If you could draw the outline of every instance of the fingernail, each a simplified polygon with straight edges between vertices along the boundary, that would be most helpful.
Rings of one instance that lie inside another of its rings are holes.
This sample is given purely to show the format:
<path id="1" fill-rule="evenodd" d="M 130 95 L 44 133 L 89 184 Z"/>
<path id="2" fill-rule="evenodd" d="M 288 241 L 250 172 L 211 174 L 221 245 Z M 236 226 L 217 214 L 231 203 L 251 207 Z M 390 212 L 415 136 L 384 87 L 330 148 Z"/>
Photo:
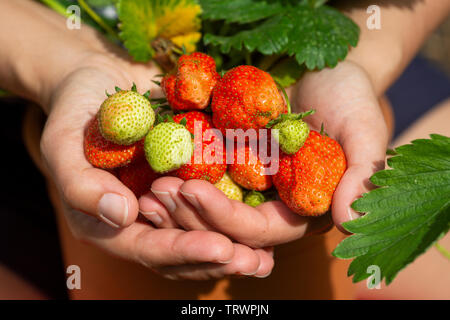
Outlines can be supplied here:
<path id="1" fill-rule="evenodd" d="M 141 215 L 142 213 L 145 217 L 147 219 L 153 223 L 154 225 L 158 226 L 162 224 L 163 220 L 156 212 L 142 212 L 141 210 Z"/>
<path id="2" fill-rule="evenodd" d="M 189 193 L 184 192 L 180 190 L 180 192 L 188 201 L 192 205 L 198 210 L 202 210 L 202 208 L 196 196 L 196 195 Z"/>
<path id="3" fill-rule="evenodd" d="M 231 258 L 230 260 L 225 261 L 219 260 L 216 261 L 216 263 L 223 264 L 228 264 L 232 262 Z"/>
<path id="4" fill-rule="evenodd" d="M 172 213 L 176 210 L 177 207 L 176 204 L 171 195 L 169 192 L 157 191 L 153 190 L 151 190 L 155 195 L 164 205 L 169 212 Z"/>
<path id="5" fill-rule="evenodd" d="M 272 272 L 271 270 L 270 272 L 266 274 L 261 276 L 257 275 L 254 275 L 254 277 L 259 278 L 267 278 Z"/>
<path id="6" fill-rule="evenodd" d="M 112 193 L 107 193 L 102 196 L 99 202 L 98 206 L 98 210 L 100 218 L 106 223 L 113 227 L 118 228 L 124 225 L 127 219 L 128 215 L 128 203 L 126 198 L 120 195 Z"/>
<path id="7" fill-rule="evenodd" d="M 238 272 L 235 274 L 245 276 L 253 276 L 257 273 L 256 272 L 250 273 Z"/>
<path id="8" fill-rule="evenodd" d="M 354 220 L 361 217 L 359 214 L 352 209 L 350 208 L 348 208 L 348 214 L 350 221 Z"/>

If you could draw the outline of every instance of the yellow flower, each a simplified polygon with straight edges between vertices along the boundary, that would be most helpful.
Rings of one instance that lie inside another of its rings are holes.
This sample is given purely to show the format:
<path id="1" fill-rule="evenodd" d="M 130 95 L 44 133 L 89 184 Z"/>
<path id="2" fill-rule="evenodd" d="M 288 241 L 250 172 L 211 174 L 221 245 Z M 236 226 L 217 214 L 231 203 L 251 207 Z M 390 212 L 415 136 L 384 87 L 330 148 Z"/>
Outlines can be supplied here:
<path id="1" fill-rule="evenodd" d="M 167 1 L 163 1 L 164 5 L 156 8 L 155 17 L 155 33 L 154 37 L 160 37 L 171 40 L 175 44 L 180 47 L 185 47 L 188 53 L 196 50 L 196 43 L 200 40 L 201 36 L 200 30 L 201 28 L 201 22 L 199 16 L 201 13 L 201 7 L 196 1 L 190 0 L 169 0 Z"/>

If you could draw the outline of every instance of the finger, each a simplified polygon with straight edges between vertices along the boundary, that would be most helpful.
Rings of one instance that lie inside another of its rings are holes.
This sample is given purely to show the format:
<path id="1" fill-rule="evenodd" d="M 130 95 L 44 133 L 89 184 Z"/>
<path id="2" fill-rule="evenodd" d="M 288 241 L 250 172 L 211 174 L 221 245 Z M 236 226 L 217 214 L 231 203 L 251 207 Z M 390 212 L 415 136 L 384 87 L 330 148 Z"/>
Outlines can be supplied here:
<path id="1" fill-rule="evenodd" d="M 147 219 L 153 223 L 156 227 L 161 228 L 178 228 L 179 226 L 167 211 L 165 206 L 160 201 L 152 192 L 148 192 L 139 198 L 139 210 L 142 215 Z"/>
<path id="2" fill-rule="evenodd" d="M 213 230 L 213 228 L 207 224 L 192 205 L 181 193 L 180 189 L 185 182 L 181 179 L 174 177 L 163 177 L 153 182 L 151 190 L 161 202 L 165 204 L 166 209 L 170 212 L 170 216 L 180 225 L 187 230 Z"/>
<path id="3" fill-rule="evenodd" d="M 177 280 L 181 279 L 196 280 L 218 279 L 228 275 L 251 276 L 255 276 L 261 267 L 261 262 L 264 262 L 263 271 L 269 273 L 270 265 L 274 263 L 266 260 L 273 260 L 268 253 L 263 250 L 254 250 L 241 244 L 235 243 L 234 246 L 234 255 L 231 261 L 226 264 L 215 264 L 207 263 L 199 265 L 190 265 L 175 267 L 166 267 L 159 270 L 160 273 L 171 279 Z"/>
<path id="4" fill-rule="evenodd" d="M 208 262 L 213 263 L 225 263 L 231 260 L 234 254 L 234 245 L 229 239 L 218 233 L 206 231 L 192 231 L 188 232 L 178 229 L 155 229 L 148 224 L 136 222 L 127 228 L 121 229 L 112 229 L 94 218 L 72 210 L 67 212 L 67 218 L 74 234 L 83 240 L 107 251 L 116 256 L 139 263 L 151 269 L 172 266 L 188 264 L 196 264 Z"/>
<path id="5" fill-rule="evenodd" d="M 255 208 L 249 206 L 241 202 L 228 199 L 223 193 L 212 185 L 204 181 L 198 180 L 189 180 L 182 185 L 180 191 L 183 195 L 207 223 L 217 230 L 226 234 L 239 242 L 255 248 L 266 247 L 294 240 L 304 235 L 308 227 L 309 219 L 298 215 L 289 210 L 282 202 L 278 201 L 267 202 Z"/>
<path id="6" fill-rule="evenodd" d="M 270 248 L 262 249 L 256 249 L 255 251 L 259 256 L 260 260 L 260 264 L 258 269 L 256 273 L 255 272 L 254 277 L 261 278 L 265 278 L 269 276 L 272 272 L 274 265 L 273 251 L 274 251 L 273 247 L 268 247 Z"/>
<path id="7" fill-rule="evenodd" d="M 70 207 L 98 218 L 115 228 L 127 226 L 134 222 L 138 214 L 138 205 L 137 200 L 133 193 L 127 188 L 110 172 L 92 167 L 85 157 L 83 149 L 83 132 L 82 128 L 58 129 L 51 128 L 51 120 L 44 133 L 41 142 L 41 149 L 46 163 L 64 200 Z"/>
<path id="8" fill-rule="evenodd" d="M 379 130 L 368 125 L 361 127 L 357 124 L 353 124 L 351 132 L 347 129 L 343 131 L 340 140 L 347 159 L 347 170 L 338 185 L 333 197 L 332 206 L 332 214 L 334 222 L 340 230 L 345 231 L 342 226 L 342 223 L 359 218 L 360 214 L 356 212 L 351 208 L 351 204 L 364 193 L 375 187 L 370 183 L 369 178 L 376 172 L 383 169 L 385 164 L 385 155 L 388 138 L 387 130 Z M 353 128 L 357 132 L 362 129 L 365 134 L 354 134 Z"/>

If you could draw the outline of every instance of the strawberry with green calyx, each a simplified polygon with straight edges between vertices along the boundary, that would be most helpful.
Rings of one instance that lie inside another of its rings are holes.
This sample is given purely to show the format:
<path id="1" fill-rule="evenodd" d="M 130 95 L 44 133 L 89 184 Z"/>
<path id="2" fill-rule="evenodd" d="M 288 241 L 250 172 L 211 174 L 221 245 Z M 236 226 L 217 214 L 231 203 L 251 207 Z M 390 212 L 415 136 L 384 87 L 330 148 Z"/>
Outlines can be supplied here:
<path id="1" fill-rule="evenodd" d="M 213 121 L 215 126 L 225 134 L 227 129 L 257 129 L 264 128 L 271 120 L 275 119 L 281 114 L 286 112 L 286 106 L 274 80 L 269 73 L 252 66 L 246 65 L 242 65 L 229 70 L 218 82 L 213 91 L 211 105 L 213 113 Z"/>
<path id="2" fill-rule="evenodd" d="M 202 136 L 198 138 L 199 142 L 195 147 L 198 146 L 201 157 L 196 158 L 195 150 L 190 163 L 182 165 L 179 169 L 175 170 L 172 174 L 184 180 L 197 179 L 206 180 L 213 184 L 218 182 L 222 177 L 226 171 L 227 167 L 226 161 L 225 148 L 221 148 L 221 150 L 212 149 L 211 155 L 213 162 L 209 162 L 204 157 L 204 150 L 216 143 L 220 143 L 223 147 L 223 140 L 221 136 L 214 135 L 208 140 L 205 135 L 206 130 L 213 129 L 212 122 L 210 115 L 204 113 L 199 111 L 191 111 L 186 113 L 181 113 L 174 116 L 172 121 L 185 125 L 186 129 L 193 135 L 196 133 L 195 126 L 201 126 L 201 131 L 199 127 L 196 128 Z M 215 159 L 220 159 L 219 163 L 214 162 Z M 219 155 L 215 153 L 219 151 Z"/>
<path id="3" fill-rule="evenodd" d="M 272 135 L 279 145 L 282 151 L 287 154 L 295 154 L 304 144 L 309 134 L 310 130 L 308 125 L 302 119 L 315 113 L 315 110 L 311 110 L 303 113 L 296 114 L 292 114 L 289 99 L 283 87 L 280 86 L 286 100 L 288 112 L 287 114 L 282 114 L 276 119 L 270 121 L 265 127 L 273 129 L 272 131 Z"/>
<path id="4" fill-rule="evenodd" d="M 155 119 L 155 113 L 149 101 L 149 92 L 142 95 L 137 92 L 135 83 L 131 90 L 122 90 L 116 86 L 116 93 L 111 95 L 107 94 L 108 98 L 102 103 L 99 113 L 99 126 L 102 136 L 107 140 L 120 145 L 129 145 L 144 138 L 154 123 Z"/>
<path id="5" fill-rule="evenodd" d="M 141 160 L 124 167 L 119 168 L 118 173 L 119 180 L 134 193 L 137 198 L 138 198 L 149 191 L 154 180 L 156 180 L 160 175 L 153 171 L 145 158 Z"/>
<path id="6" fill-rule="evenodd" d="M 117 145 L 105 139 L 100 133 L 97 116 L 89 122 L 84 139 L 84 152 L 87 160 L 95 167 L 106 169 L 110 169 L 124 166 L 140 159 L 144 159 L 143 139 L 131 145 Z"/>
<path id="7" fill-rule="evenodd" d="M 232 180 L 228 173 L 226 172 L 223 176 L 220 181 L 213 185 L 217 188 L 223 192 L 228 198 L 232 200 L 236 200 L 242 202 L 244 194 L 242 188 Z"/>
<path id="8" fill-rule="evenodd" d="M 280 154 L 279 169 L 273 178 L 273 182 L 277 190 L 282 201 L 293 211 L 304 216 L 318 216 L 323 214 L 329 210 L 334 192 L 338 184 L 346 169 L 346 159 L 342 148 L 338 142 L 327 136 L 319 133 L 315 131 L 311 131 L 302 148 L 296 153 L 292 155 L 284 153 Z"/>
<path id="9" fill-rule="evenodd" d="M 145 155 L 152 169 L 158 173 L 166 173 L 174 170 L 189 162 L 193 154 L 193 146 L 191 134 L 183 125 L 173 122 L 163 122 L 158 124 L 147 134 L 144 145 Z"/>
<path id="10" fill-rule="evenodd" d="M 188 55 L 184 53 L 178 60 L 177 67 L 175 72 L 167 74 L 161 81 L 161 86 L 169 103 L 174 110 L 201 110 L 206 108 L 209 104 L 212 91 L 220 77 L 216 70 L 215 62 L 213 58 L 203 53 L 197 52 Z"/>

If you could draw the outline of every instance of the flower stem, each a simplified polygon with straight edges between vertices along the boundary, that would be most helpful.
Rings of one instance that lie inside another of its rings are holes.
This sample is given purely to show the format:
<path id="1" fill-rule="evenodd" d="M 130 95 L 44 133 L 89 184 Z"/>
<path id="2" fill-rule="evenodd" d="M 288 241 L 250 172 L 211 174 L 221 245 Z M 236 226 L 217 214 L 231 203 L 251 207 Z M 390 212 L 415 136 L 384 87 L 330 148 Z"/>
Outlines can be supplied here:
<path id="1" fill-rule="evenodd" d="M 78 0 L 79 5 L 83 8 L 94 21 L 106 31 L 109 35 L 115 39 L 115 40 L 120 41 L 120 40 L 116 32 L 98 15 L 85 1 L 86 0 Z"/>
<path id="2" fill-rule="evenodd" d="M 67 12 L 66 7 L 65 8 L 62 4 L 55 0 L 41 0 L 41 2 L 45 4 L 52 9 L 58 13 L 66 17 L 68 17 L 70 14 Z"/>
<path id="3" fill-rule="evenodd" d="M 445 257 L 450 260 L 450 252 L 445 249 L 444 247 L 437 243 L 436 242 L 435 246 L 438 251 Z"/>

